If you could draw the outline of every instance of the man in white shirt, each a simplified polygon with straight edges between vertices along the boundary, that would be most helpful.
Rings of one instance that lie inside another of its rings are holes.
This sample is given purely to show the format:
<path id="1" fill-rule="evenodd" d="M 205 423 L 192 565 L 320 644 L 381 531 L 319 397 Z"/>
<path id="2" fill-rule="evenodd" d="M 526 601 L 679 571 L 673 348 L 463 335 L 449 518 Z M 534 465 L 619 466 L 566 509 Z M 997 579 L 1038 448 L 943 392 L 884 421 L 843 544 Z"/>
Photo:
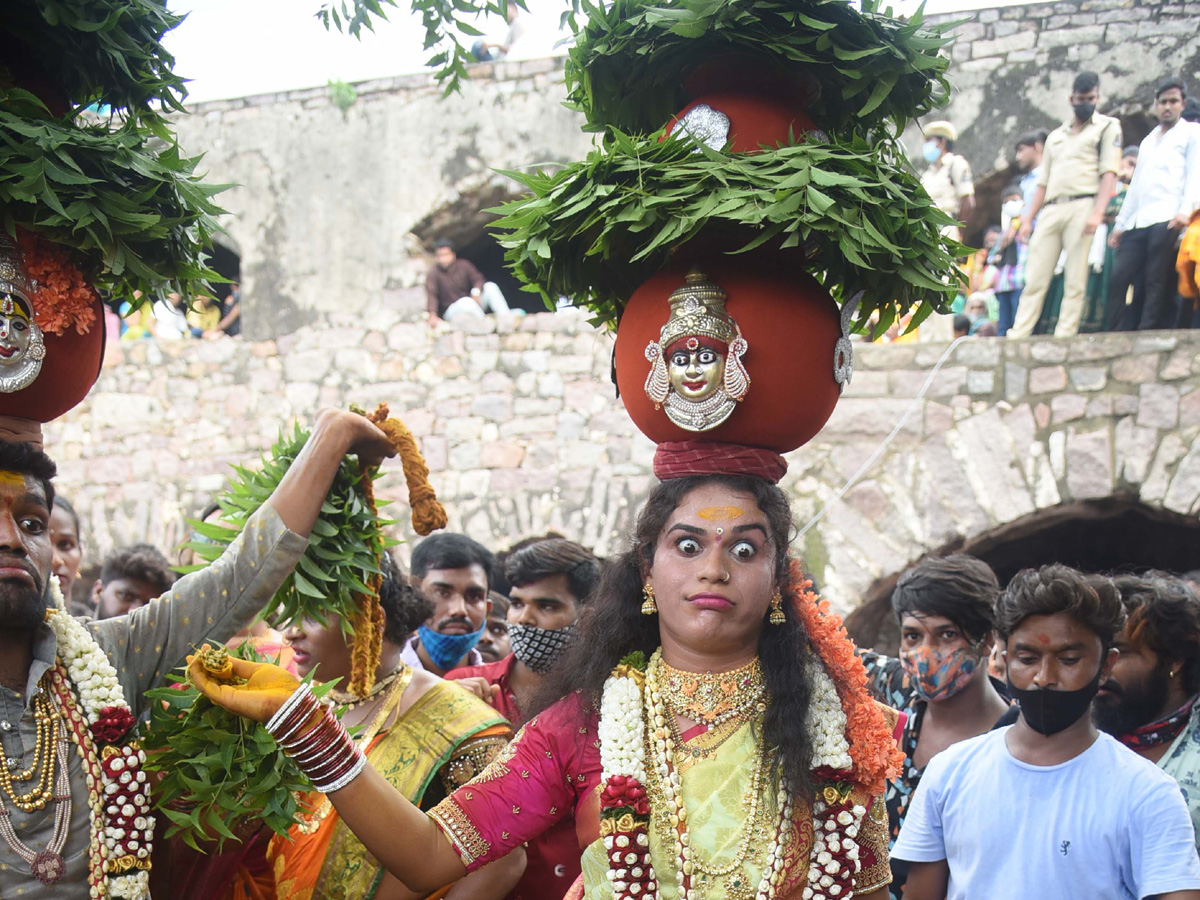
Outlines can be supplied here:
<path id="1" fill-rule="evenodd" d="M 1015 724 L 956 744 L 932 758 L 913 797 L 891 857 L 911 862 L 904 900 L 985 900 L 1005 898 L 1086 898 L 1090 900 L 1200 900 L 1200 864 L 1187 808 L 1175 780 L 1094 726 L 1089 707 L 1101 681 L 1107 679 L 1119 654 L 1112 646 L 1126 619 L 1120 598 L 1110 580 L 1086 576 L 1063 565 L 1019 572 L 997 604 L 997 627 L 1004 641 L 1009 688 L 1021 711 Z"/>
<path id="2" fill-rule="evenodd" d="M 1200 203 L 1200 125 L 1180 120 L 1186 95 L 1182 80 L 1173 76 L 1157 85 L 1155 105 L 1160 124 L 1141 142 L 1137 167 L 1109 240 L 1117 255 L 1109 286 L 1108 321 L 1110 330 L 1141 330 L 1170 327 L 1174 324 L 1175 260 L 1179 235 Z M 1126 295 L 1131 284 L 1134 288 L 1133 303 L 1126 305 Z"/>

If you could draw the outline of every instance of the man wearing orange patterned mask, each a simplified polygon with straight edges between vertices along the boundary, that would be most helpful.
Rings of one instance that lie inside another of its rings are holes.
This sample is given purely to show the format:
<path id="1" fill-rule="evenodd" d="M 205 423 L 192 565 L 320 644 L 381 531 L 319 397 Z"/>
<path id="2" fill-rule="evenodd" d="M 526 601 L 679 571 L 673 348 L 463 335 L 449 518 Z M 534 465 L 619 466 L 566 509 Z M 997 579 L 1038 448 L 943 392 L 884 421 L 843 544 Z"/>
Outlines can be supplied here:
<path id="1" fill-rule="evenodd" d="M 899 660 L 868 652 L 861 653 L 875 698 L 906 714 L 900 743 L 906 755 L 902 776 L 889 782 L 885 796 L 892 843 L 900 831 L 910 800 L 930 758 L 948 746 L 990 730 L 1007 711 L 1002 684 L 988 676 L 988 656 L 994 640 L 993 605 L 1001 590 L 994 574 L 985 563 L 967 555 L 926 559 L 900 577 L 891 600 L 901 631 Z M 900 898 L 906 881 L 908 863 L 892 858 L 892 897 Z"/>

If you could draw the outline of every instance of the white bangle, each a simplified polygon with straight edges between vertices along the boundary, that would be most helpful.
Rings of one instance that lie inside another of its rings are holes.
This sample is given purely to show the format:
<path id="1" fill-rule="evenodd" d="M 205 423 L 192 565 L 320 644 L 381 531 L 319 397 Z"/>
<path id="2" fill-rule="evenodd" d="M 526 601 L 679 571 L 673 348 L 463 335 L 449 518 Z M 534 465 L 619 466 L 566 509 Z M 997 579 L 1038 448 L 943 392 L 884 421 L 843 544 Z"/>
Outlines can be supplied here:
<path id="1" fill-rule="evenodd" d="M 366 756 L 356 749 L 358 757 L 351 769 L 342 776 L 331 783 L 327 784 L 316 784 L 314 781 L 314 788 L 323 794 L 327 794 L 343 788 L 356 778 L 362 771 L 366 764 Z"/>
<path id="2" fill-rule="evenodd" d="M 267 730 L 275 737 L 277 742 L 281 742 L 291 735 L 290 729 L 288 735 L 276 736 L 275 732 L 282 724 L 299 703 L 306 697 L 311 694 L 311 686 L 307 683 L 302 683 L 287 699 L 284 703 L 268 722 L 266 726 Z"/>

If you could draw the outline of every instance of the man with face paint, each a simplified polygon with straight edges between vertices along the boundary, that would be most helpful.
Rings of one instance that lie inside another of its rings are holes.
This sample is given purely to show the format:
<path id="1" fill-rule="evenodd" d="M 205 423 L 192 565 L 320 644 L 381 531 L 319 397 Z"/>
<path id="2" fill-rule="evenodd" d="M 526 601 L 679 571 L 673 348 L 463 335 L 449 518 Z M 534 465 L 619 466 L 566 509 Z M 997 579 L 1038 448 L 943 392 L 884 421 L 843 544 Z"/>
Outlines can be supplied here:
<path id="1" fill-rule="evenodd" d="M 1024 210 L 1019 231 L 1020 238 L 1029 242 L 1025 286 L 1009 337 L 1030 337 L 1042 313 L 1045 297 L 1062 251 L 1067 253 L 1063 299 L 1054 335 L 1071 336 L 1078 332 L 1083 310 L 1088 274 L 1088 254 L 1095 231 L 1101 225 L 1107 204 L 1115 189 L 1122 146 L 1121 124 L 1117 119 L 1095 112 L 1100 99 L 1099 77 L 1091 71 L 1077 74 L 1069 99 L 1073 114 L 1047 137 L 1043 150 L 1041 170 L 1032 200 Z"/>
<path id="2" fill-rule="evenodd" d="M 884 800 L 888 811 L 890 839 L 893 845 L 904 821 L 912 797 L 931 758 L 947 746 L 989 731 L 1008 708 L 997 683 L 988 677 L 986 660 L 994 637 L 994 605 L 1001 589 L 993 572 L 984 562 L 964 554 L 925 560 L 901 575 L 891 599 L 901 632 L 900 659 L 893 659 L 871 652 L 860 653 L 869 675 L 868 685 L 876 699 L 904 713 L 900 742 L 906 758 L 901 776 L 888 782 Z M 892 897 L 901 898 L 908 873 L 908 863 L 892 858 Z"/>
<path id="3" fill-rule="evenodd" d="M 1142 576 L 1120 576 L 1113 580 L 1124 605 L 1128 621 L 1114 643 L 1120 654 L 1110 676 L 1101 683 L 1092 708 L 1096 725 L 1177 780 L 1191 814 L 1193 825 L 1200 837 L 1200 698 L 1200 599 L 1184 581 L 1161 572 L 1149 572 Z"/>
<path id="4" fill-rule="evenodd" d="M 318 416 L 312 435 L 277 489 L 221 557 L 206 568 L 180 579 L 166 593 L 125 615 L 79 624 L 57 609 L 50 584 L 54 551 L 49 527 L 54 498 L 55 463 L 41 450 L 40 434 L 24 420 L 0 416 L 0 436 L 0 764 L 10 779 L 0 796 L 0 883 L 5 897 L 18 895 L 31 900 L 85 900 L 90 896 L 144 897 L 150 859 L 137 824 L 145 816 L 130 816 L 114 803 L 93 817 L 91 807 L 99 791 L 126 790 L 130 810 L 145 810 L 146 797 L 120 785 L 145 784 L 92 778 L 100 756 L 128 759 L 148 689 L 160 684 L 189 651 L 206 638 L 223 642 L 254 618 L 284 581 L 307 545 L 307 537 L 338 466 L 349 451 L 374 460 L 393 452 L 388 439 L 363 416 L 329 409 Z M 107 869 L 92 849 L 118 828 L 104 816 L 124 815 L 122 869 Z M 81 698 L 93 697 L 103 689 L 111 703 L 95 712 Z M 89 869 L 99 871 L 97 887 L 89 885 Z M 95 724 L 79 717 L 96 715 Z"/>
<path id="5" fill-rule="evenodd" d="M 449 679 L 482 679 L 490 690 L 492 705 L 516 726 L 527 719 L 521 710 L 531 708 L 537 696 L 547 689 L 548 676 L 570 640 L 584 604 L 599 580 L 599 562 L 589 549 L 567 539 L 548 539 L 529 544 L 508 555 L 504 562 L 504 574 L 510 584 L 508 622 L 512 655 L 497 663 L 460 668 L 445 676 Z M 581 872 L 580 851 L 574 816 L 569 815 L 526 846 L 526 868 L 522 878 L 507 900 L 560 900 Z"/>
<path id="6" fill-rule="evenodd" d="M 401 659 L 409 666 L 444 677 L 449 671 L 464 666 L 479 666 L 484 661 L 476 647 L 486 628 L 490 607 L 489 590 L 495 568 L 495 555 L 464 534 L 438 533 L 424 539 L 414 551 L 411 564 L 411 581 L 416 590 L 434 604 L 434 613 L 404 648 Z"/>
<path id="7" fill-rule="evenodd" d="M 1153 897 L 1171 900 L 1200 900 L 1200 864 L 1188 811 L 1178 787 L 1170 777 L 1094 725 L 1089 710 L 1099 686 L 1110 678 L 1119 652 L 1112 646 L 1126 620 L 1120 597 L 1108 579 L 1090 578 L 1063 565 L 1019 572 L 997 603 L 997 627 L 1004 640 L 1010 692 L 1021 707 L 1017 723 L 953 745 L 932 760 L 915 794 L 892 855 L 911 862 L 904 900 L 957 900 L 998 896 L 1139 900 Z"/>

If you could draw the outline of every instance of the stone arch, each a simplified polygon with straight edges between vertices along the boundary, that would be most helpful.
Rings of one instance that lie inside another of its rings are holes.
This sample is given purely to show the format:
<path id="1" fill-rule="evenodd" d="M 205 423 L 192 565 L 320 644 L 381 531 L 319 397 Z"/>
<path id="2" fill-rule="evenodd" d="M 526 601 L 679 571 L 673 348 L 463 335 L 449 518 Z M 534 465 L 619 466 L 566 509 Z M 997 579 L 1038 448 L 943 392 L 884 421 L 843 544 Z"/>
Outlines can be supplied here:
<path id="1" fill-rule="evenodd" d="M 792 493 L 800 523 L 829 504 L 817 526 L 807 529 L 797 549 L 820 587 L 835 604 L 849 610 L 878 595 L 879 584 L 923 555 L 979 538 L 1026 517 L 1063 506 L 1129 496 L 1147 507 L 1195 520 L 1200 513 L 1200 339 L 1189 332 L 1085 335 L 1066 341 L 1038 337 L 1024 341 L 972 340 L 950 349 L 938 344 L 855 346 L 855 378 L 818 439 L 795 454 L 784 487 Z M 911 408 L 911 413 L 893 439 L 841 499 L 831 502 L 846 480 L 876 453 L 882 440 Z M 876 614 L 865 639 L 872 644 L 881 618 Z M 913 402 L 928 377 L 932 379 L 923 400 Z M 943 367 L 932 377 L 929 369 L 947 352 Z"/>
<path id="2" fill-rule="evenodd" d="M 530 312 L 545 311 L 544 305 L 536 295 L 521 291 L 521 285 L 504 263 L 504 251 L 487 227 L 497 218 L 489 210 L 520 195 L 519 186 L 507 178 L 495 176 L 482 180 L 470 181 L 451 197 L 421 219 L 410 232 L 419 248 L 427 254 L 431 254 L 436 240 L 447 239 L 454 243 L 459 255 L 475 264 L 488 280 L 493 281 L 501 288 L 511 308 L 523 308 Z"/>
<path id="3" fill-rule="evenodd" d="M 1029 514 L 969 538 L 958 536 L 931 550 L 926 556 L 942 556 L 963 552 L 982 559 L 992 567 L 1003 585 L 1022 569 L 1060 561 L 1084 571 L 1125 572 L 1151 569 L 1184 572 L 1200 567 L 1200 519 L 1145 503 L 1133 493 L 1121 492 L 1107 497 L 1064 502 Z M 903 568 L 876 580 L 867 591 L 862 604 L 847 617 L 847 628 L 861 646 L 873 646 L 894 653 L 899 637 L 889 600 Z"/>

